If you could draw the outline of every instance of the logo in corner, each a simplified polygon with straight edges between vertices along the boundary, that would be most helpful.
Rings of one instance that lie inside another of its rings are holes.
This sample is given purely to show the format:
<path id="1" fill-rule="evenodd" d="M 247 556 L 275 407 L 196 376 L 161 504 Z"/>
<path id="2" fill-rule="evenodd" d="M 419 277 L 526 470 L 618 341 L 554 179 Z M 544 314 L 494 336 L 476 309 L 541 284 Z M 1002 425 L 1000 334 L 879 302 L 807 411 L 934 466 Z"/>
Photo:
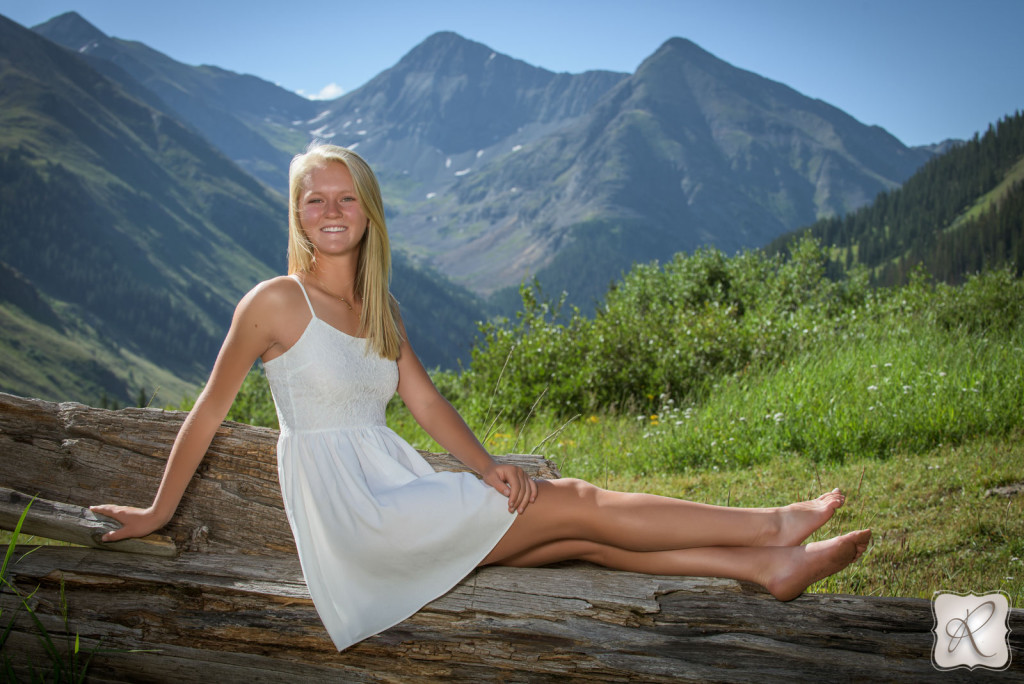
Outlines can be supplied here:
<path id="1" fill-rule="evenodd" d="M 932 665 L 939 670 L 948 670 L 963 667 L 973 670 L 977 668 L 996 670 L 1008 669 L 1010 663 L 1009 636 L 1010 631 L 1008 622 L 1010 609 L 1009 595 L 999 590 L 982 596 L 937 591 L 933 594 L 932 607 L 934 621 L 933 634 Z"/>

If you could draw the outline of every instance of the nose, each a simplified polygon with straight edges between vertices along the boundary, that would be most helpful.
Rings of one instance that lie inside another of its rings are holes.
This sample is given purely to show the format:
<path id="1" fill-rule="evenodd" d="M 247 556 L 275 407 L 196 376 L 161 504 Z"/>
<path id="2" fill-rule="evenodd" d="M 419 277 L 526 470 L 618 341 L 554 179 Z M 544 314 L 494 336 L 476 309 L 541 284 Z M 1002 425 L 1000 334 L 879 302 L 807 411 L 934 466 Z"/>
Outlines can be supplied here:
<path id="1" fill-rule="evenodd" d="M 342 200 L 337 200 L 335 201 L 330 201 L 326 203 L 325 214 L 332 216 L 342 215 Z"/>

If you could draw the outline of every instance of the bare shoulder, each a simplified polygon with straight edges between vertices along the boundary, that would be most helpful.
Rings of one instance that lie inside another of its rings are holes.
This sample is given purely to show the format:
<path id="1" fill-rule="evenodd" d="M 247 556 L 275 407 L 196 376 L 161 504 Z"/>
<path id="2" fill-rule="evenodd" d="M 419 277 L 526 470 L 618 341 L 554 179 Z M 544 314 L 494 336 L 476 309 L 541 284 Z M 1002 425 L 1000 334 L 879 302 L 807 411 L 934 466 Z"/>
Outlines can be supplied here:
<path id="1" fill-rule="evenodd" d="M 243 296 L 237 307 L 237 314 L 276 315 L 286 312 L 301 304 L 302 308 L 306 308 L 304 298 L 300 289 L 295 280 L 287 276 L 279 276 L 259 283 Z"/>
<path id="2" fill-rule="evenodd" d="M 263 341 L 261 356 L 265 362 L 289 348 L 302 334 L 309 322 L 311 314 L 300 286 L 289 276 L 279 276 L 257 284 L 240 301 L 235 313 L 235 320 L 241 330 L 248 330 Z"/>

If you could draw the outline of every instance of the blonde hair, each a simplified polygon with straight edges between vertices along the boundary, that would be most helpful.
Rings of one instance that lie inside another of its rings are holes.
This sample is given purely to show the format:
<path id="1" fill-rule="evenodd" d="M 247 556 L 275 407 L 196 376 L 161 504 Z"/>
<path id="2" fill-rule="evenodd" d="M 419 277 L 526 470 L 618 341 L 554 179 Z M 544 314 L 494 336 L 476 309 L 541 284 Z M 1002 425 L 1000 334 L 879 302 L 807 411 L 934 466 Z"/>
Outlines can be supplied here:
<path id="1" fill-rule="evenodd" d="M 315 265 L 315 252 L 312 244 L 301 227 L 301 196 L 306 190 L 306 184 L 312 171 L 331 163 L 343 164 L 351 175 L 360 206 L 370 221 L 361 245 L 356 274 L 355 291 L 363 300 L 359 334 L 366 337 L 368 346 L 385 359 L 397 359 L 402 340 L 398 324 L 398 305 L 389 290 L 391 271 L 391 255 L 380 188 L 374 173 L 367 163 L 355 152 L 339 146 L 315 142 L 308 147 L 306 152 L 295 156 L 289 166 L 289 217 L 288 274 L 310 273 Z"/>

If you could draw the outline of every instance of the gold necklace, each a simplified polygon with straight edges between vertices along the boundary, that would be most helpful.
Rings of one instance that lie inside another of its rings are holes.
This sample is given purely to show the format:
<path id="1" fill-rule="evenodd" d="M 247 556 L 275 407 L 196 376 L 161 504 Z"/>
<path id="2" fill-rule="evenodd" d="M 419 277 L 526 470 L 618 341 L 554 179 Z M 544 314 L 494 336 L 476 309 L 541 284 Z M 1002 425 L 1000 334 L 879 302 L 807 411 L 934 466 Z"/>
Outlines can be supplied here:
<path id="1" fill-rule="evenodd" d="M 325 292 L 331 296 L 337 299 L 346 304 L 346 305 L 351 312 L 354 306 L 345 298 L 341 296 L 336 294 L 325 285 L 319 278 L 317 275 L 311 272 L 310 273 L 317 281 Z"/>

